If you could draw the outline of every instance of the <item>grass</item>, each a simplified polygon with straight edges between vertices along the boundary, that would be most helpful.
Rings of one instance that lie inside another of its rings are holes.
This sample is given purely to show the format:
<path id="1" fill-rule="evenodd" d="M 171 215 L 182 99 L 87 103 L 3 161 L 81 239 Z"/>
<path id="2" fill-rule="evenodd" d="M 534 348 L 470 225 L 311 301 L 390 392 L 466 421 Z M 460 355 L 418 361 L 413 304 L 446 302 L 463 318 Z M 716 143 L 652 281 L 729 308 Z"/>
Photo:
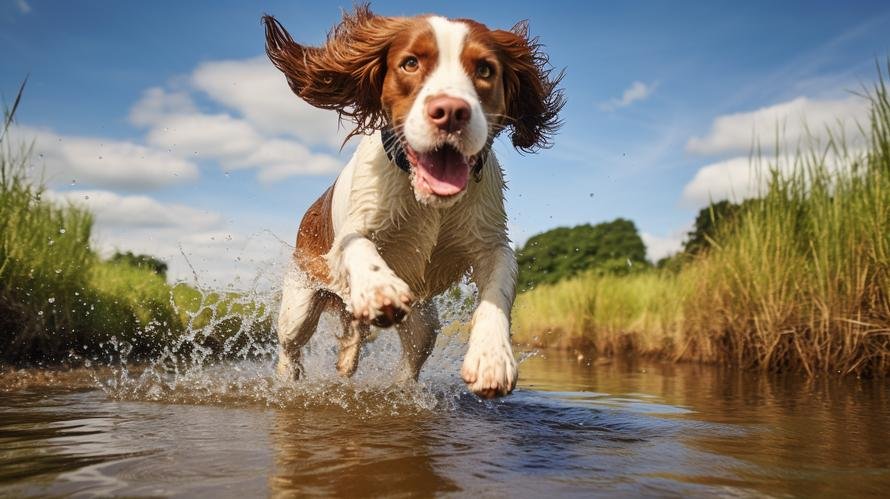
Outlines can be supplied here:
<path id="1" fill-rule="evenodd" d="M 666 273 L 649 272 L 620 276 L 590 273 L 553 285 L 545 285 L 520 295 L 513 312 L 513 341 L 539 347 L 576 348 L 595 348 L 598 352 L 609 355 L 635 351 L 648 352 L 672 349 L 676 339 L 676 332 L 682 329 L 681 296 L 677 291 L 680 284 L 677 278 Z"/>
<path id="2" fill-rule="evenodd" d="M 871 102 L 870 122 L 861 130 L 868 150 L 861 154 L 847 148 L 843 137 L 834 136 L 824 145 L 811 140 L 790 161 L 766 164 L 767 184 L 760 197 L 716 234 L 710 249 L 685 264 L 678 272 L 653 273 L 623 277 L 584 276 L 520 295 L 514 310 L 514 340 L 520 343 L 561 346 L 589 345 L 604 353 L 633 352 L 770 370 L 796 370 L 813 374 L 831 372 L 868 376 L 890 374 L 890 103 L 883 78 L 865 97 Z"/>
<path id="3" fill-rule="evenodd" d="M 168 353 L 190 357 L 212 358 L 253 355 L 271 338 L 271 322 L 267 306 L 240 294 L 203 292 L 181 283 L 171 287 L 163 277 L 150 269 L 122 262 L 103 261 L 90 245 L 93 217 L 88 211 L 75 205 L 57 205 L 45 199 L 45 187 L 29 175 L 32 156 L 30 146 L 10 144 L 6 137 L 22 95 L 23 85 L 12 107 L 5 112 L 0 140 L 0 361 L 16 364 L 59 364 L 87 358 L 113 360 L 123 355 L 133 358 L 146 358 Z"/>

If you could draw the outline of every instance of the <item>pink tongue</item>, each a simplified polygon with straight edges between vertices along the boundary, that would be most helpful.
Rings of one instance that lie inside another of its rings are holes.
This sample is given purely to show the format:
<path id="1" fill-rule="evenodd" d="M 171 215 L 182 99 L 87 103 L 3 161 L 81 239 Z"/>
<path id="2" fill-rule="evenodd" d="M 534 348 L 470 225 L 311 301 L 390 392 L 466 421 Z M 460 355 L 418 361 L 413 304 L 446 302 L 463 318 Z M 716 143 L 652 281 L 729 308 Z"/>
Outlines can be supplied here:
<path id="1" fill-rule="evenodd" d="M 426 185 L 432 193 L 441 196 L 450 196 L 460 192 L 467 186 L 469 175 L 469 166 L 461 154 L 450 147 L 444 147 L 439 150 L 418 154 L 417 168 L 415 173 Z"/>

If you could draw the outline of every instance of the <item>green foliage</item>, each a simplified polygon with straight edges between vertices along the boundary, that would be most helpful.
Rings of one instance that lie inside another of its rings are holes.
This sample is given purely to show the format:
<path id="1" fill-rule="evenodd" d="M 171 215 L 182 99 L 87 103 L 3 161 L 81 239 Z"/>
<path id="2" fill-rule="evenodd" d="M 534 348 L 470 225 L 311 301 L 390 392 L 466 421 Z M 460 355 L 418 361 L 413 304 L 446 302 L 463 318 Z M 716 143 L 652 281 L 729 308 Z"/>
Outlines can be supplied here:
<path id="1" fill-rule="evenodd" d="M 606 274 L 625 274 L 650 267 L 646 259 L 646 248 L 633 222 L 629 220 L 618 218 L 613 221 L 593 225 L 585 224 L 570 228 L 556 228 L 532 237 L 516 254 L 519 268 L 518 287 L 521 291 L 529 290 L 540 284 L 554 283 L 588 270 Z"/>
<path id="2" fill-rule="evenodd" d="M 138 268 L 145 268 L 165 278 L 168 268 L 167 264 L 161 260 L 149 255 L 141 254 L 136 255 L 130 251 L 124 252 L 116 251 L 113 256 L 108 260 L 113 263 L 123 263 Z"/>
<path id="3" fill-rule="evenodd" d="M 690 255 L 695 255 L 705 250 L 710 247 L 719 227 L 722 225 L 731 223 L 738 212 L 742 209 L 741 205 L 726 200 L 722 200 L 711 204 L 700 210 L 695 220 L 693 230 L 688 233 L 684 245 L 683 250 Z"/>

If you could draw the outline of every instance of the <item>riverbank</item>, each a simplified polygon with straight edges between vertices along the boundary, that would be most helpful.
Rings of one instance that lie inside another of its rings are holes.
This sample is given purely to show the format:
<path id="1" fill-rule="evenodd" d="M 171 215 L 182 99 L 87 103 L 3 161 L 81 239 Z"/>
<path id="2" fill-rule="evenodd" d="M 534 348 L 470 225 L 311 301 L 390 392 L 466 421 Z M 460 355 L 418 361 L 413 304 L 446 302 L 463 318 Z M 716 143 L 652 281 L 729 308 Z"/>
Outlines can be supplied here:
<path id="1" fill-rule="evenodd" d="M 631 353 L 679 360 L 716 363 L 763 370 L 879 376 L 890 376 L 890 102 L 883 80 L 867 96 L 871 104 L 870 123 L 864 124 L 861 138 L 838 137 L 826 144 L 810 143 L 788 159 L 753 164 L 767 179 L 760 198 L 749 202 L 745 210 L 717 232 L 709 250 L 689 259 L 676 271 L 664 270 L 626 276 L 584 275 L 552 285 L 541 286 L 519 296 L 513 314 L 515 343 L 547 347 L 591 347 L 601 354 Z M 861 142 L 867 145 L 861 151 L 849 145 Z"/>

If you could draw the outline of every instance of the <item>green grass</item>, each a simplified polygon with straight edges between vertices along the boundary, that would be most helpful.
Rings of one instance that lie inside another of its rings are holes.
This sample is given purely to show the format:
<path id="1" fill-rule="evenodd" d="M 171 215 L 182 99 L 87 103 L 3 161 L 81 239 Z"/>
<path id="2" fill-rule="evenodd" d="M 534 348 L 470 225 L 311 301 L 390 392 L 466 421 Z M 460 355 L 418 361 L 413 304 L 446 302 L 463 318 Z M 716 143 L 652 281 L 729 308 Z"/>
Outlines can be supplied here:
<path id="1" fill-rule="evenodd" d="M 0 142 L 0 361 L 18 364 L 58 364 L 83 359 L 114 360 L 123 354 L 136 359 L 172 353 L 187 359 L 199 352 L 202 359 L 254 355 L 271 339 L 271 323 L 268 307 L 242 294 L 201 292 L 184 284 L 168 285 L 164 278 L 150 269 L 122 262 L 103 261 L 90 246 L 93 216 L 79 206 L 55 204 L 44 198 L 45 188 L 30 175 L 31 148 L 26 145 L 10 144 L 5 137 L 21 95 L 21 89 L 14 106 L 6 112 Z"/>
<path id="2" fill-rule="evenodd" d="M 869 148 L 863 154 L 846 149 L 843 137 L 834 137 L 826 143 L 807 143 L 788 164 L 770 164 L 764 169 L 769 181 L 760 198 L 718 231 L 710 249 L 683 265 L 679 271 L 616 278 L 582 277 L 532 291 L 519 297 L 513 314 L 516 342 L 561 345 L 591 345 L 603 352 L 631 351 L 688 360 L 715 362 L 762 369 L 878 375 L 890 375 L 890 103 L 883 79 L 866 95 L 871 104 L 871 119 L 861 130 Z"/>
<path id="3" fill-rule="evenodd" d="M 542 347 L 573 348 L 593 348 L 607 355 L 639 351 L 649 352 L 670 349 L 675 341 L 675 335 L 682 325 L 681 302 L 678 290 L 680 283 L 676 277 L 665 273 L 648 272 L 621 276 L 604 275 L 592 272 L 552 285 L 545 285 L 519 296 L 513 311 L 513 333 L 515 342 Z"/>

